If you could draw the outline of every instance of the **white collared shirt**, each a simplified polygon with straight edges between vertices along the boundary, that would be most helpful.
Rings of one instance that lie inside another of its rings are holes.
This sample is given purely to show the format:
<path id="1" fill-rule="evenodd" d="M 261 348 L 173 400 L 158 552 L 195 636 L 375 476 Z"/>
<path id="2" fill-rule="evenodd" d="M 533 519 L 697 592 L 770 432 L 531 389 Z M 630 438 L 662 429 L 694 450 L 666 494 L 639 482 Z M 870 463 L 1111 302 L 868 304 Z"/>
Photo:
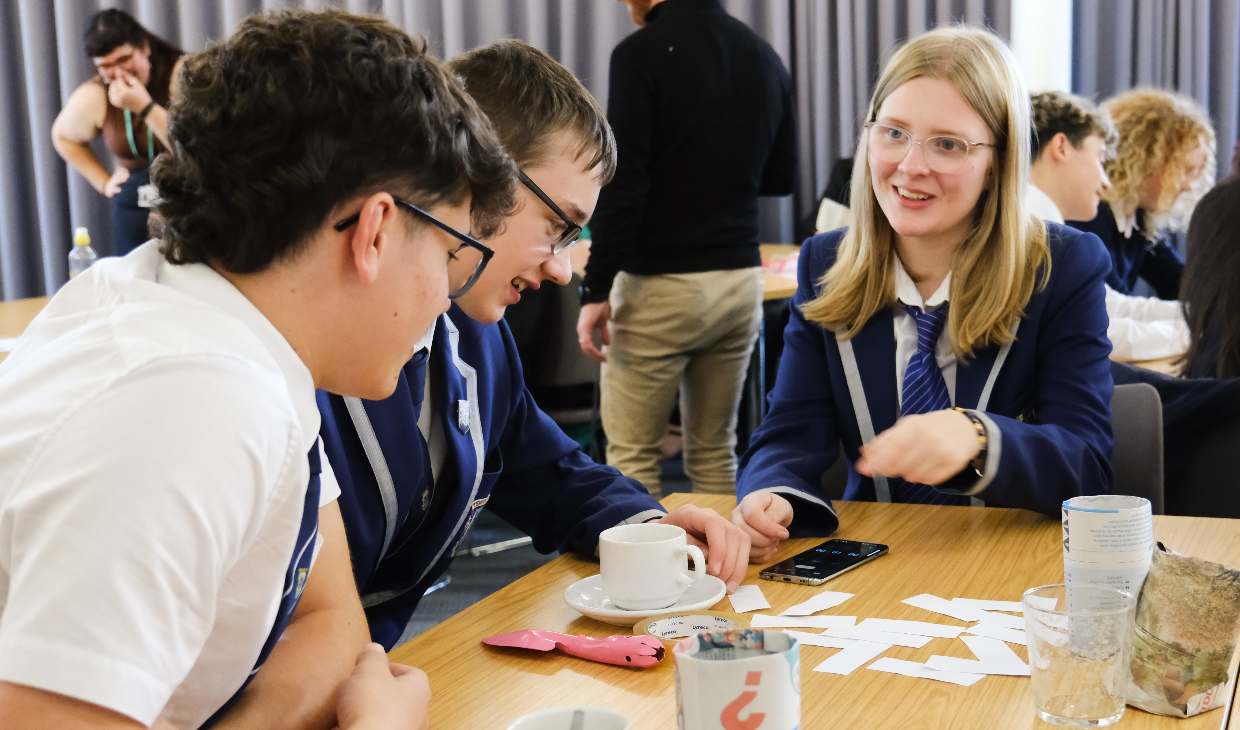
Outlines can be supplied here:
<path id="1" fill-rule="evenodd" d="M 427 445 L 433 480 L 437 481 L 447 457 L 447 445 L 442 419 L 432 417 L 435 412 L 435 397 L 431 373 L 433 361 L 431 357 L 434 336 L 438 320 L 436 319 L 422 339 L 414 346 L 414 353 L 422 349 L 427 349 L 427 363 L 424 382 L 420 385 L 410 383 L 411 387 L 423 387 L 423 400 L 418 418 L 418 427 L 423 439 Z"/>
<path id="2" fill-rule="evenodd" d="M 1190 335 L 1180 302 L 1124 294 L 1116 291 L 1107 285 L 1105 298 L 1109 321 L 1107 335 L 1112 344 L 1112 358 L 1123 361 L 1137 361 L 1180 356 L 1188 350 Z M 1053 199 L 1031 182 L 1028 186 L 1026 202 L 1033 213 L 1043 220 L 1063 224 L 1064 218 Z"/>
<path id="3" fill-rule="evenodd" d="M 915 306 L 924 312 L 947 303 L 950 289 L 951 273 L 947 275 L 930 297 L 925 301 L 897 255 L 894 263 L 896 303 L 893 312 L 893 322 L 896 347 L 896 388 L 898 396 L 897 403 L 902 403 L 903 377 L 910 358 L 917 352 L 918 334 L 916 321 L 905 309 L 903 305 Z M 957 361 L 951 345 L 946 323 L 936 344 L 935 358 L 944 379 L 951 402 L 955 404 L 955 394 Z"/>
<path id="4" fill-rule="evenodd" d="M 32 323 L 0 370 L 0 585 L 0 679 L 98 704 L 149 725 L 159 717 L 179 727 L 199 726 L 242 685 L 269 635 L 305 508 L 309 450 L 315 443 L 320 422 L 311 374 L 281 333 L 232 284 L 205 265 L 170 266 L 151 241 L 124 258 L 104 259 L 64 287 Z M 335 479 L 324 473 L 322 503 L 335 497 Z"/>

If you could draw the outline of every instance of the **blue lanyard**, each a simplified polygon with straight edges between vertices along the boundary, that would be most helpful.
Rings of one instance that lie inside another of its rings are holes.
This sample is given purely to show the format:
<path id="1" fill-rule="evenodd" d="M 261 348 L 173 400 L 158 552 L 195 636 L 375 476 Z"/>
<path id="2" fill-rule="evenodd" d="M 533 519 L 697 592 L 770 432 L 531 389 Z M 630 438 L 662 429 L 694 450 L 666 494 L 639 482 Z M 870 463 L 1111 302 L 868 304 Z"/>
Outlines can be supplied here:
<path id="1" fill-rule="evenodd" d="M 135 141 L 133 124 L 131 112 L 127 109 L 123 110 L 126 131 L 126 135 L 129 146 L 135 157 L 140 159 L 141 156 Z M 147 160 L 153 160 L 154 154 L 154 134 L 152 129 L 147 124 L 147 147 L 148 151 Z"/>

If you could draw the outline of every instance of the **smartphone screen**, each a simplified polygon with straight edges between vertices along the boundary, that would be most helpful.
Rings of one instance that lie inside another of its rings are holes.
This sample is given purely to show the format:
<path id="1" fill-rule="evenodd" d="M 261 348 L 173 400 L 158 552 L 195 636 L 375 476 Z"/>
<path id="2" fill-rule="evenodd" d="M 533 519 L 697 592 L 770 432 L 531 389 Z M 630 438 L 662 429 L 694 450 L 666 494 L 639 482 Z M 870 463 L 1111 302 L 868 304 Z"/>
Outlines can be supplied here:
<path id="1" fill-rule="evenodd" d="M 886 545 L 874 543 L 835 539 L 831 539 L 781 562 L 764 569 L 759 573 L 760 577 L 768 580 L 799 583 L 811 585 L 819 585 L 836 576 L 886 553 L 888 549 Z"/>

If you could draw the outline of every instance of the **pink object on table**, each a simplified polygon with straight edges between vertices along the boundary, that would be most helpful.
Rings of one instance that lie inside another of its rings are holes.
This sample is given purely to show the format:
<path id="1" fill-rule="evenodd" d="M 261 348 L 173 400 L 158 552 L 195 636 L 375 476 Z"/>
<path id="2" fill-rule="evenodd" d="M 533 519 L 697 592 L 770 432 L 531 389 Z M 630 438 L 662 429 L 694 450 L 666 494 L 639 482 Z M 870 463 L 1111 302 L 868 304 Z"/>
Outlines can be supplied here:
<path id="1" fill-rule="evenodd" d="M 525 630 L 483 638 L 482 642 L 490 646 L 526 649 L 545 652 L 558 649 L 562 653 L 597 662 L 630 667 L 647 667 L 655 665 L 663 658 L 665 650 L 660 640 L 652 636 L 614 636 L 599 638 L 540 630 Z"/>

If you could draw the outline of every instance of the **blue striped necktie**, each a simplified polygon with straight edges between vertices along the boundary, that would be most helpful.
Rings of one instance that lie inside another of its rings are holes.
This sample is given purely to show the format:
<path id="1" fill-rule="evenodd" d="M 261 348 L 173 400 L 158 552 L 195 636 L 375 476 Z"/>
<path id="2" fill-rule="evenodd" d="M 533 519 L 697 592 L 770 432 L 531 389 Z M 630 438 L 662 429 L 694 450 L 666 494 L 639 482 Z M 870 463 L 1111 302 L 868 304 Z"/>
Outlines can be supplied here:
<path id="1" fill-rule="evenodd" d="M 923 414 L 950 408 L 952 404 L 946 385 L 936 359 L 936 347 L 948 316 L 948 304 L 946 303 L 933 310 L 922 311 L 918 306 L 905 305 L 906 310 L 916 323 L 918 336 L 917 349 L 908 361 L 903 377 L 901 405 L 901 415 Z M 963 499 L 942 493 L 927 485 L 905 482 L 898 488 L 895 501 L 901 502 L 935 504 L 963 504 Z"/>

